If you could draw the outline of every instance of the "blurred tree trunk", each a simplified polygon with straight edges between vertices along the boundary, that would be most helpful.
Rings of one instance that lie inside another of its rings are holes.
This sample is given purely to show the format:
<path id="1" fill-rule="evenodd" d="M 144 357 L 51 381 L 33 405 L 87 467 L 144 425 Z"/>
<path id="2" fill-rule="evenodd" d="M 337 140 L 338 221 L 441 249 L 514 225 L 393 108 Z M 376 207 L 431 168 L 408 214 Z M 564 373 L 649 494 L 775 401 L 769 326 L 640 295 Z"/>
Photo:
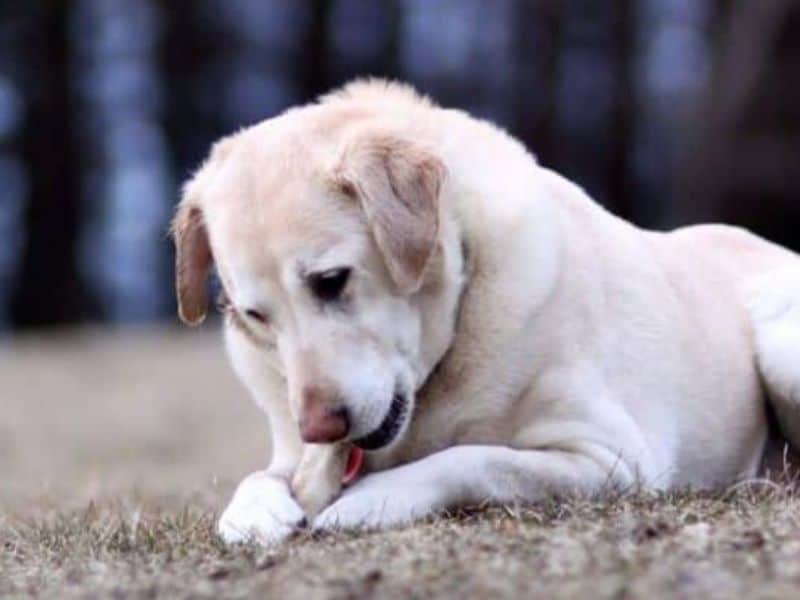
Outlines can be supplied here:
<path id="1" fill-rule="evenodd" d="M 542 164 L 552 166 L 555 156 L 556 95 L 561 41 L 562 8 L 559 0 L 516 0 L 512 28 L 514 61 L 513 82 L 515 93 L 515 120 L 513 130 L 529 148 L 533 150 Z"/>
<path id="2" fill-rule="evenodd" d="M 27 105 L 22 145 L 22 154 L 31 175 L 30 194 L 26 217 L 26 241 L 16 290 L 11 305 L 12 321 L 18 326 L 40 326 L 66 323 L 81 319 L 88 314 L 86 291 L 80 276 L 77 257 L 80 222 L 82 218 L 79 183 L 80 166 L 73 120 L 71 80 L 69 25 L 70 3 L 52 0 L 28 8 L 31 21 L 29 50 L 33 72 L 28 74 L 25 92 Z"/>
<path id="3" fill-rule="evenodd" d="M 328 62 L 328 25 L 331 6 L 331 0 L 314 0 L 312 4 L 311 17 L 305 43 L 301 45 L 302 51 L 301 63 L 303 67 L 300 75 L 305 98 L 313 98 L 327 91 L 331 84 L 328 74 L 330 66 Z"/>
<path id="4" fill-rule="evenodd" d="M 800 247 L 796 224 L 800 218 L 800 3 L 795 0 L 751 0 L 744 2 L 723 2 L 719 4 L 725 23 L 719 39 L 712 88 L 704 122 L 704 138 L 699 155 L 688 170 L 686 212 L 694 218 L 721 217 L 727 221 L 748 226 L 780 242 Z"/>
<path id="5" fill-rule="evenodd" d="M 631 189 L 630 157 L 632 152 L 633 132 L 636 125 L 637 113 L 636 99 L 634 89 L 635 31 L 636 17 L 634 13 L 634 0 L 618 0 L 614 3 L 615 11 L 613 25 L 614 33 L 615 97 L 612 111 L 610 160 L 609 169 L 609 201 L 615 212 L 642 225 L 650 225 L 641 222 L 642 211 L 637 209 Z"/>

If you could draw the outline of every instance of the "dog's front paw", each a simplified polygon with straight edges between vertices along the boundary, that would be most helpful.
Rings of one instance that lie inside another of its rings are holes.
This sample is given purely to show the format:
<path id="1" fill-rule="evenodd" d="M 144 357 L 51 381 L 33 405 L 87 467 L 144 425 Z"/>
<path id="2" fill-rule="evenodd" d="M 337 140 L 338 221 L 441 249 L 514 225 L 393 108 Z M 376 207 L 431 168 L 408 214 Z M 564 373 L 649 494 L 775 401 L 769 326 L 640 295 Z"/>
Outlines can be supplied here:
<path id="1" fill-rule="evenodd" d="M 380 529 L 406 525 L 432 514 L 439 508 L 432 491 L 425 487 L 406 486 L 392 480 L 388 473 L 380 473 L 368 476 L 344 492 L 340 498 L 322 512 L 313 522 L 313 529 L 320 530 Z"/>
<path id="2" fill-rule="evenodd" d="M 241 542 L 253 541 L 265 546 L 274 546 L 282 542 L 296 531 L 306 518 L 303 511 L 291 495 L 287 482 L 263 472 L 258 472 L 252 474 L 243 480 L 238 487 L 231 502 L 219 519 L 218 532 L 222 539 L 229 544 Z"/>

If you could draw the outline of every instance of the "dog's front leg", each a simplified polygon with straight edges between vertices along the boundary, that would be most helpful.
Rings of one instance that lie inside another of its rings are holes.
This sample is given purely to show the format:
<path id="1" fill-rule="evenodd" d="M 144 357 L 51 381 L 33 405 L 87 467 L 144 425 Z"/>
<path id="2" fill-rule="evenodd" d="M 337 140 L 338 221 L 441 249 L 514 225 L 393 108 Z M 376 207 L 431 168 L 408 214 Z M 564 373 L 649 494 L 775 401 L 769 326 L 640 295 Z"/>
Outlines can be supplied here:
<path id="1" fill-rule="evenodd" d="M 341 497 L 319 515 L 314 522 L 315 529 L 385 528 L 409 523 L 447 509 L 489 501 L 498 504 L 535 501 L 554 494 L 596 495 L 612 487 L 627 486 L 634 482 L 631 471 L 611 453 L 600 449 L 570 452 L 557 450 L 517 450 L 496 446 L 456 446 L 403 466 L 369 475 L 345 491 Z"/>
<path id="2" fill-rule="evenodd" d="M 304 512 L 292 495 L 290 490 L 288 478 L 266 471 L 259 471 L 248 476 L 239 485 L 230 503 L 219 519 L 218 532 L 221 538 L 227 543 L 254 541 L 264 546 L 274 546 L 288 538 L 305 520 Z"/>
<path id="3" fill-rule="evenodd" d="M 304 511 L 292 494 L 290 482 L 303 449 L 291 427 L 287 427 L 288 417 L 274 409 L 271 415 L 272 459 L 268 469 L 253 473 L 242 480 L 218 522 L 218 533 L 226 543 L 254 541 L 264 546 L 273 546 L 279 544 L 295 532 L 307 520 Z"/>

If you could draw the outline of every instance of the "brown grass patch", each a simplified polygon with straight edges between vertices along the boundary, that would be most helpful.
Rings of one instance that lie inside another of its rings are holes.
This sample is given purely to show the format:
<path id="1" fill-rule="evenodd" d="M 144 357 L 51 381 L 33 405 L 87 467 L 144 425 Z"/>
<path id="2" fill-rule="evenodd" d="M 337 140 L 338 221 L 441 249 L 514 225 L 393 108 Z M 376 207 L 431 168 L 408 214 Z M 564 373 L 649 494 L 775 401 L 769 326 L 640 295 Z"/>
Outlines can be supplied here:
<path id="1" fill-rule="evenodd" d="M 214 336 L 150 333 L 135 335 L 68 337 L 53 341 L 25 340 L 0 352 L 0 395 L 3 399 L 0 446 L 0 596 L 92 597 L 268 597 L 305 598 L 404 597 L 667 598 L 797 597 L 800 593 L 800 502 L 793 485 L 755 484 L 713 493 L 690 492 L 616 499 L 608 502 L 563 501 L 531 506 L 466 510 L 406 529 L 387 532 L 317 536 L 302 534 L 282 548 L 270 551 L 251 546 L 225 548 L 213 534 L 215 517 L 239 477 L 263 464 L 265 428 L 231 377 Z"/>

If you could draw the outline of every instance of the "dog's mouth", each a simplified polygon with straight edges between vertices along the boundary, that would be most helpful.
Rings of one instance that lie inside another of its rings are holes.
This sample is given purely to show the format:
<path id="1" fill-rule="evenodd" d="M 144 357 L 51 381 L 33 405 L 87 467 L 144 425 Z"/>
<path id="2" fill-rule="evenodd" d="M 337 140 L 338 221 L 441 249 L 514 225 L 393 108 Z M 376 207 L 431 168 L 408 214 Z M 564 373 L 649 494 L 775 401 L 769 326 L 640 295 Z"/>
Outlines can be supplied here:
<path id="1" fill-rule="evenodd" d="M 370 433 L 360 438 L 352 441 L 355 445 L 364 450 L 377 450 L 386 446 L 393 442 L 402 429 L 407 415 L 408 407 L 408 398 L 401 392 L 395 392 L 389 409 L 380 425 Z"/>

